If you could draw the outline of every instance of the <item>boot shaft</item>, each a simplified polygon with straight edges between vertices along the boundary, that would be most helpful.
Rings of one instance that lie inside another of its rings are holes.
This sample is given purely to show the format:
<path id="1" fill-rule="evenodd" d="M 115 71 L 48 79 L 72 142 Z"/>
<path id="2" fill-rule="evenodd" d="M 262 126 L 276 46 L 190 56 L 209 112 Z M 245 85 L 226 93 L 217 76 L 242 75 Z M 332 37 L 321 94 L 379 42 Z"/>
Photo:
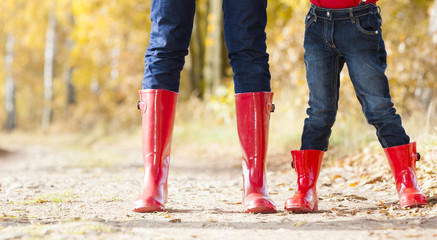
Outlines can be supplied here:
<path id="1" fill-rule="evenodd" d="M 409 170 L 415 171 L 416 167 L 416 162 L 418 159 L 418 155 L 416 149 L 416 141 L 408 144 L 385 148 L 384 151 L 388 160 L 390 167 L 394 175 L 395 179 L 399 178 L 402 171 Z"/>
<path id="2" fill-rule="evenodd" d="M 237 125 L 239 137 L 244 159 L 254 158 L 261 159 L 265 159 L 267 151 L 269 128 L 270 114 L 273 108 L 272 100 L 273 98 L 273 93 L 269 92 L 252 92 L 250 93 L 240 93 L 235 95 Z"/>
<path id="3" fill-rule="evenodd" d="M 144 175 L 142 187 L 139 195 L 133 204 L 133 211 L 138 212 L 145 212 L 164 211 L 164 205 L 167 200 L 167 180 L 169 171 L 171 143 L 172 137 L 177 99 L 177 93 L 165 90 L 157 89 L 139 90 L 139 96 L 138 107 L 141 111 L 142 121 L 142 144 L 144 167 Z"/>
<path id="4" fill-rule="evenodd" d="M 237 125 L 239 138 L 242 151 L 243 164 L 242 168 L 243 174 L 244 188 L 246 193 L 259 190 L 265 188 L 266 184 L 265 173 L 265 165 L 268 143 L 270 113 L 273 109 L 272 101 L 273 97 L 273 93 L 269 92 L 251 92 L 249 93 L 240 93 L 235 95 Z"/>
<path id="5" fill-rule="evenodd" d="M 319 175 L 323 157 L 324 153 L 323 151 L 315 150 L 298 150 L 294 151 L 290 151 L 293 158 L 293 165 L 297 173 L 297 188 L 295 193 L 293 197 L 287 199 L 284 205 L 284 209 L 288 211 L 299 212 L 310 212 L 318 210 L 318 197 L 316 187 L 317 180 Z"/>
<path id="6" fill-rule="evenodd" d="M 139 91 L 140 100 L 138 103 L 138 107 L 141 111 L 142 119 L 142 141 L 143 157 L 145 161 L 148 159 L 155 159 L 152 161 L 162 161 L 170 156 L 171 145 L 177 100 L 177 93 L 171 91 L 159 89 L 146 89 Z"/>
<path id="7" fill-rule="evenodd" d="M 320 171 L 322 163 L 324 152 L 317 150 L 295 150 L 291 152 L 293 160 L 293 164 L 298 176 L 298 187 L 312 187 L 316 184 Z"/>
<path id="8" fill-rule="evenodd" d="M 416 162 L 418 159 L 418 155 L 416 149 L 416 142 L 411 142 L 413 143 L 386 148 L 384 150 L 391 169 L 393 173 L 397 188 L 398 192 L 406 188 L 411 188 L 418 189 L 416 174 Z"/>

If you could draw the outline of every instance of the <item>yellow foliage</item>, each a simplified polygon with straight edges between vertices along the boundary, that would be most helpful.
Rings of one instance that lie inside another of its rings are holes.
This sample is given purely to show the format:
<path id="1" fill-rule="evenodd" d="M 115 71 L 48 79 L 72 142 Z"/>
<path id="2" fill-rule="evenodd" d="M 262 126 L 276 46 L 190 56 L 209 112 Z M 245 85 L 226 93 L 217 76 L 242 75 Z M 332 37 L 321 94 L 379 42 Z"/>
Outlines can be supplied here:
<path id="1" fill-rule="evenodd" d="M 137 114 L 133 111 L 137 97 L 137 91 L 141 86 L 148 35 L 151 26 L 149 18 L 151 0 L 44 0 L 38 1 L 16 0 L 2 0 L 0 4 L 0 65 L 4 66 L 5 46 L 5 35 L 12 34 L 16 40 L 14 48 L 15 56 L 12 70 L 17 88 L 16 97 L 18 127 L 25 129 L 33 129 L 37 127 L 42 114 L 44 54 L 48 16 L 51 11 L 55 11 L 58 22 L 56 41 L 54 113 L 54 122 L 80 128 L 90 127 L 102 122 L 111 126 L 131 126 L 133 121 L 137 123 Z M 428 9 L 433 0 L 404 0 L 402 1 L 379 1 L 384 19 L 383 34 L 389 55 L 387 73 L 389 77 L 394 101 L 399 112 L 404 113 L 429 112 L 427 119 L 433 119 L 432 102 L 435 96 L 437 69 L 437 52 L 427 32 L 429 17 Z M 310 4 L 308 0 L 281 0 L 268 2 L 267 44 L 270 57 L 271 82 L 273 91 L 296 94 L 289 98 L 280 98 L 291 102 L 282 104 L 302 107 L 306 105 L 307 95 L 303 54 L 304 19 Z M 222 86 L 209 101 L 209 110 L 216 114 L 219 122 L 229 122 L 233 114 L 233 90 L 231 82 L 232 72 L 225 63 Z M 197 0 L 196 12 L 198 19 L 196 37 L 202 40 L 202 47 L 220 44 L 206 37 L 208 32 L 219 31 L 223 26 L 209 24 L 217 17 L 208 13 L 208 0 Z M 364 121 L 347 74 L 343 74 L 341 102 L 342 109 L 338 116 L 340 122 L 351 117 Z M 72 83 L 75 89 L 76 104 L 72 106 L 66 106 L 66 94 L 65 77 L 68 70 L 72 70 Z M 0 67 L 0 105 L 4 106 L 4 68 Z M 196 61 L 204 63 L 201 55 L 196 59 L 186 58 L 188 68 Z M 197 88 L 194 92 L 202 92 L 203 82 L 190 84 Z M 351 126 L 347 124 L 338 124 L 346 135 Z M 4 114 L 0 114 L 0 125 L 5 122 Z M 184 82 L 192 75 L 187 73 Z"/>

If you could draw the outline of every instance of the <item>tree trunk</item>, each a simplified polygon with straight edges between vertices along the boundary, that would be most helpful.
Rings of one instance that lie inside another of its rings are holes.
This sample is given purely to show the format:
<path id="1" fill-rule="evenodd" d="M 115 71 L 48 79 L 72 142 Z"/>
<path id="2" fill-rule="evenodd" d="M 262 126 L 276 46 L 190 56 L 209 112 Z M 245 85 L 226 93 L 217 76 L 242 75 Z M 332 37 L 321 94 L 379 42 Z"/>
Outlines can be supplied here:
<path id="1" fill-rule="evenodd" d="M 69 63 L 64 73 L 64 79 L 66 94 L 66 115 L 68 116 L 69 107 L 74 104 L 75 104 L 76 100 L 75 99 L 75 91 L 74 86 L 72 83 L 72 78 L 74 70 L 74 66 L 70 65 Z M 70 52 L 73 46 L 73 41 L 69 39 L 67 41 L 67 46 L 68 52 Z"/>
<path id="2" fill-rule="evenodd" d="M 433 6 L 431 10 L 430 17 L 429 30 L 429 34 L 431 35 L 433 43 L 436 44 L 437 44 L 437 0 L 434 0 L 434 2 Z"/>
<path id="3" fill-rule="evenodd" d="M 190 95 L 194 94 L 200 97 L 203 95 L 201 84 L 202 76 L 202 62 L 203 64 L 202 58 L 204 50 L 202 44 L 202 37 L 200 31 L 199 18 L 199 14 L 196 14 L 194 21 L 193 31 L 190 45 L 191 63 L 190 80 L 189 78 L 190 86 Z"/>
<path id="4" fill-rule="evenodd" d="M 42 120 L 42 127 L 46 128 L 50 125 L 52 116 L 53 87 L 54 63 L 55 50 L 56 34 L 56 26 L 57 22 L 55 14 L 55 10 L 54 9 L 50 11 L 49 16 L 46 34 L 45 54 L 44 69 L 44 104 Z"/>
<path id="5" fill-rule="evenodd" d="M 203 74 L 205 83 L 205 98 L 209 98 L 213 93 L 214 89 L 215 89 L 220 85 L 222 78 L 223 69 L 222 54 L 222 43 L 223 39 L 222 28 L 222 6 L 221 1 L 209 1 L 209 13 L 207 17 L 208 24 L 207 27 L 207 34 L 205 42 L 205 59 L 204 70 Z"/>
<path id="6" fill-rule="evenodd" d="M 15 128 L 16 124 L 16 119 L 15 96 L 15 85 L 13 75 L 14 50 L 14 44 L 15 40 L 12 34 L 8 34 L 7 36 L 5 56 L 5 73 L 6 77 L 5 82 L 5 100 L 6 118 L 6 122 L 5 127 L 7 130 L 11 130 Z"/>
<path id="7" fill-rule="evenodd" d="M 76 103 L 74 86 L 72 83 L 72 78 L 75 66 L 72 66 L 71 62 L 68 62 L 68 64 L 66 64 L 66 68 L 64 70 L 64 75 L 63 73 L 66 95 L 66 107 L 65 116 L 68 117 L 69 115 L 70 106 Z M 74 42 L 69 36 L 66 41 L 66 45 L 67 53 L 70 57 L 74 44 Z M 74 17 L 72 13 L 70 13 L 68 19 L 69 19 L 69 23 L 74 27 L 75 23 Z"/>

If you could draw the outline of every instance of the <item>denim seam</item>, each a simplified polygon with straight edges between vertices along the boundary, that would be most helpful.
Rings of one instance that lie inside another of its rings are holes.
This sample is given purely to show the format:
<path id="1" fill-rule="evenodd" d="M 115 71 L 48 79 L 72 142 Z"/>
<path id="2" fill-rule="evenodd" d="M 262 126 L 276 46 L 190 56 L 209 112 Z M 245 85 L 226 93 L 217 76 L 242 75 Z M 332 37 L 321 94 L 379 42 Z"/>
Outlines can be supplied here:
<path id="1" fill-rule="evenodd" d="M 334 118 L 335 119 L 338 110 L 338 84 L 339 66 L 339 60 L 340 56 L 338 55 L 336 55 L 335 66 L 334 85 L 333 83 L 334 91 L 334 96 L 336 101 L 335 101 L 334 105 L 336 112 Z M 328 140 L 328 144 L 325 146 L 323 151 L 327 151 L 329 146 L 329 138 Z M 334 123 L 335 121 L 334 119 Z M 331 127 L 332 129 L 332 126 Z"/>
<path id="2" fill-rule="evenodd" d="M 335 108 L 337 112 L 338 110 L 338 97 L 339 99 L 338 92 L 338 84 L 339 78 L 338 80 L 339 70 L 339 60 L 340 56 L 338 55 L 336 55 L 335 69 L 334 86 L 335 96 L 334 96 L 336 100 L 335 104 Z"/>
<path id="3" fill-rule="evenodd" d="M 374 15 L 378 20 L 378 37 L 377 48 L 377 52 L 381 51 L 380 50 L 380 45 L 382 38 L 382 32 L 381 28 L 382 24 L 382 18 L 377 15 L 381 13 L 379 12 L 378 13 L 374 13 Z M 380 11 L 380 9 L 378 6 L 379 10 Z"/>
<path id="4" fill-rule="evenodd" d="M 336 49 L 336 46 L 333 40 L 334 40 L 333 33 L 334 35 L 334 22 L 331 21 L 332 27 L 333 28 L 331 34 L 332 44 L 331 46 L 331 42 L 330 42 L 327 37 L 328 33 L 328 26 L 329 24 L 327 19 L 325 19 L 324 22 L 324 41 L 325 43 L 328 47 Z"/>
<path id="5" fill-rule="evenodd" d="M 380 140 L 381 140 L 383 147 L 383 148 L 387 148 L 388 146 L 388 145 L 384 137 L 381 136 L 379 132 L 379 124 L 375 124 L 375 126 L 377 130 L 377 135 Z"/>
<path id="6" fill-rule="evenodd" d="M 380 124 L 377 123 L 373 124 L 377 131 L 376 132 L 377 137 L 381 140 L 383 146 L 385 149 L 388 145 L 385 139 L 380 135 L 379 130 L 379 125 Z M 362 95 L 357 93 L 357 97 L 361 100 L 363 107 L 363 112 L 366 116 L 367 105 Z M 367 120 L 367 115 L 366 118 Z"/>
<path id="7" fill-rule="evenodd" d="M 309 18 L 305 20 L 307 21 L 305 24 L 305 29 L 308 29 L 315 21 L 316 23 L 316 16 L 311 15 L 307 15 L 309 16 L 305 18 Z"/>
<path id="8" fill-rule="evenodd" d="M 357 18 L 355 24 L 358 29 L 358 30 L 367 35 L 372 36 L 378 35 L 379 31 L 379 30 L 374 31 L 370 31 L 366 30 L 362 27 L 360 22 L 359 19 L 360 18 Z"/>
<path id="9" fill-rule="evenodd" d="M 329 46 L 329 44 L 327 39 L 328 23 L 326 18 L 324 21 L 324 38 L 325 44 Z"/>

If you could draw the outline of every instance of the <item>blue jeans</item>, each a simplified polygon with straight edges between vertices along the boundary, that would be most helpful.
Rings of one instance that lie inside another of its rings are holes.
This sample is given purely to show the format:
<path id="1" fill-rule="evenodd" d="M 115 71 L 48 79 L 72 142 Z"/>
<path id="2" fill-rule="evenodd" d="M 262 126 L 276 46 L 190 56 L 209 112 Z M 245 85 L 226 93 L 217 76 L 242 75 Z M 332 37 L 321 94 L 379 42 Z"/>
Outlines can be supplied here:
<path id="1" fill-rule="evenodd" d="M 224 33 L 231 67 L 233 67 L 235 88 L 235 93 L 266 91 L 270 92 L 270 75 L 268 61 L 269 56 L 266 51 L 266 38 L 265 29 L 267 21 L 266 10 L 268 0 L 223 0 L 223 11 Z M 143 80 L 143 89 L 163 89 L 178 92 L 180 83 L 180 73 L 184 64 L 184 59 L 187 54 L 192 31 L 195 8 L 195 0 L 152 0 L 150 17 L 152 22 L 149 44 L 145 56 L 145 70 Z"/>
<path id="2" fill-rule="evenodd" d="M 329 9 L 312 6 L 305 20 L 306 26 L 304 45 L 305 52 L 304 56 L 307 75 L 307 82 L 310 92 L 307 113 L 309 117 L 305 119 L 301 150 L 312 149 L 326 151 L 328 148 L 331 129 L 335 121 L 338 107 L 340 80 L 340 73 L 345 63 L 347 64 L 351 80 L 367 121 L 375 127 L 378 139 L 383 148 L 395 146 L 409 143 L 409 138 L 401 124 L 401 119 L 393 106 L 389 90 L 388 80 L 385 74 L 387 56 L 381 33 L 381 26 L 382 20 L 377 7 L 373 4 L 361 5 L 355 8 L 337 9 Z"/>

